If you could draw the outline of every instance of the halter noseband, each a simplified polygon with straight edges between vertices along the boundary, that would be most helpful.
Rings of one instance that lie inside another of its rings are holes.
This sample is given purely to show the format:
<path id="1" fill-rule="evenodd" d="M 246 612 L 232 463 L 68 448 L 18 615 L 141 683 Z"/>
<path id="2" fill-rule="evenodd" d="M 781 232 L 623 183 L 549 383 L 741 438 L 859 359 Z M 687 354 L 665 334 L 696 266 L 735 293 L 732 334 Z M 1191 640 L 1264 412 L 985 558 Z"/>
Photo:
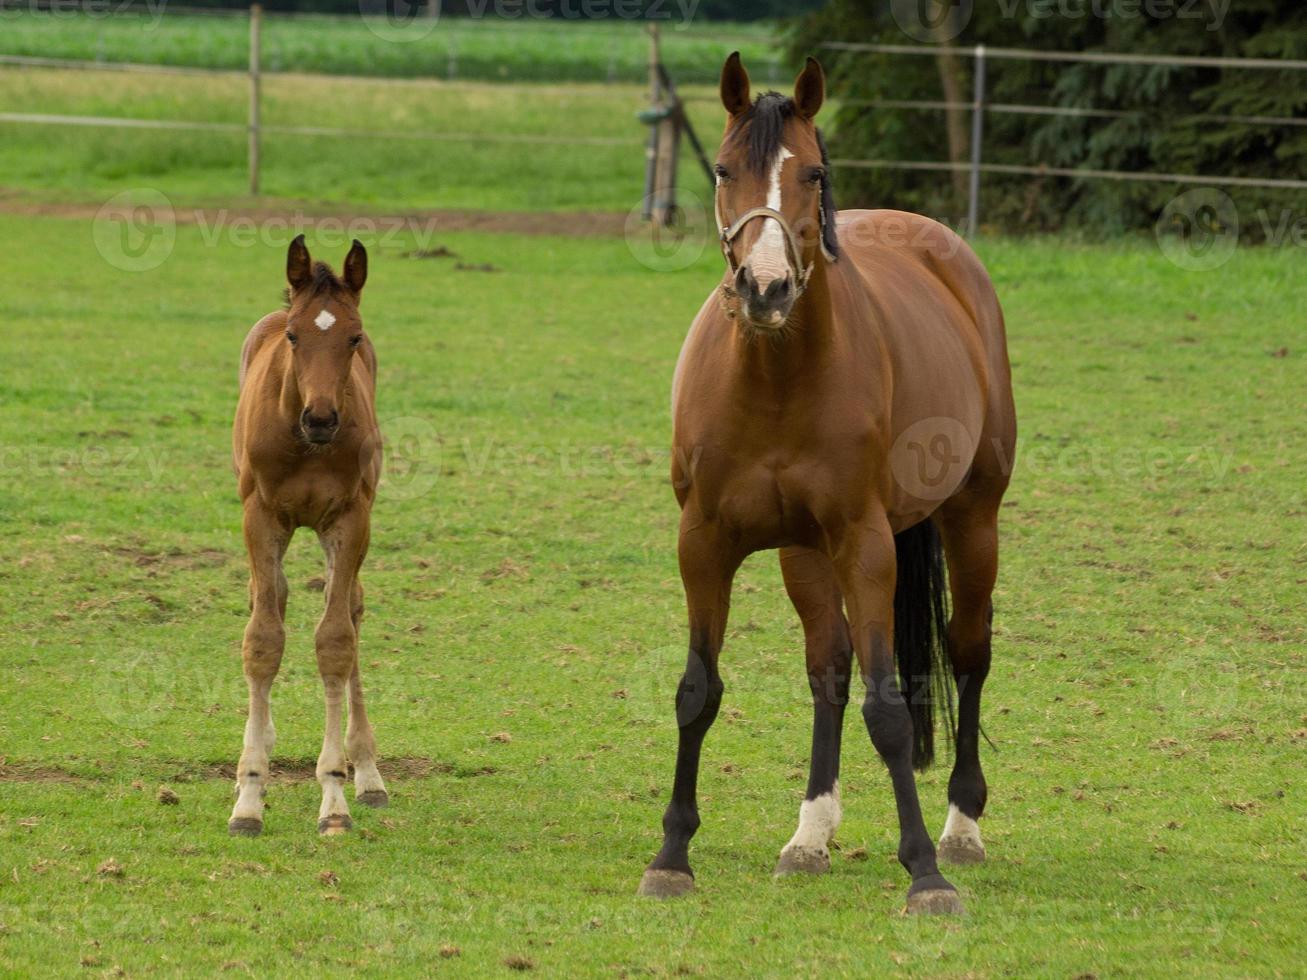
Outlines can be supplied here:
<path id="1" fill-rule="evenodd" d="M 732 251 L 732 243 L 748 223 L 757 218 L 769 218 L 775 220 L 782 230 L 787 254 L 787 264 L 795 279 L 795 298 L 801 295 L 806 288 L 815 263 L 809 263 L 805 270 L 802 264 L 802 256 L 797 237 L 789 223 L 779 211 L 765 206 L 754 207 L 745 212 L 728 226 L 723 220 L 719 195 L 714 194 L 714 203 L 721 247 L 733 277 L 740 267 Z"/>

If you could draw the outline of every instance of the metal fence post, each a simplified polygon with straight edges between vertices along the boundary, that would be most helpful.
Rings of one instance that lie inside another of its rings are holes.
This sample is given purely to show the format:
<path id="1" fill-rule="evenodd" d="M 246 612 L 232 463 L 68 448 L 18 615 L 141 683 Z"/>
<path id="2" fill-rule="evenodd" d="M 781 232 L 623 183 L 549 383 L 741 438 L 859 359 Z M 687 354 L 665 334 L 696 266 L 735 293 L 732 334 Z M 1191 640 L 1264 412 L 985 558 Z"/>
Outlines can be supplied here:
<path id="1" fill-rule="evenodd" d="M 250 6 L 249 72 L 250 80 L 250 98 L 248 140 L 248 158 L 250 195 L 259 195 L 260 145 L 260 54 L 262 6 L 256 3 Z"/>
<path id="2" fill-rule="evenodd" d="M 973 110 L 971 144 L 971 157 L 967 233 L 968 237 L 974 237 L 978 229 L 980 183 L 981 175 L 986 79 L 986 65 L 985 48 L 983 44 L 975 46 L 975 55 Z"/>

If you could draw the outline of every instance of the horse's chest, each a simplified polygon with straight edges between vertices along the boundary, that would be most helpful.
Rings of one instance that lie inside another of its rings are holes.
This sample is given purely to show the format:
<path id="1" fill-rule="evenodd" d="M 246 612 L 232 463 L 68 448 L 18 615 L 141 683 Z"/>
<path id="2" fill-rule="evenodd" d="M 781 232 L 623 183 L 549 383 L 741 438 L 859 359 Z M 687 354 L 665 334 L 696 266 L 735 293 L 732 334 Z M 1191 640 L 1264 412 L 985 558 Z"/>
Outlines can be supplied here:
<path id="1" fill-rule="evenodd" d="M 794 545 L 818 546 L 822 539 L 823 516 L 837 479 L 831 468 L 811 459 L 780 460 L 776 459 L 736 468 L 722 477 L 710 506 L 725 525 L 752 548 L 757 549 Z"/>

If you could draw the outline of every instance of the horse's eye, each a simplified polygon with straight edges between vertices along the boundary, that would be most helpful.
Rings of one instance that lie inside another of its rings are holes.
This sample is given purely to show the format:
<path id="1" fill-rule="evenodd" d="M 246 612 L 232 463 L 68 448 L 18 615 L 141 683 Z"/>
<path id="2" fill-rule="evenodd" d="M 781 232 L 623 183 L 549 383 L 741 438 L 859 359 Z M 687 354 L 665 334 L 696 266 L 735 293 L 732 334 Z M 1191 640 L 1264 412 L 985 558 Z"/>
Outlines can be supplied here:
<path id="1" fill-rule="evenodd" d="M 292 347 L 296 345 L 298 339 L 296 334 L 291 331 L 286 331 L 286 337 L 288 341 L 292 346 Z"/>
<path id="2" fill-rule="evenodd" d="M 715 166 L 714 170 L 716 177 L 719 182 L 723 182 L 730 179 L 730 174 L 724 166 L 719 164 Z"/>
<path id="3" fill-rule="evenodd" d="M 356 335 L 350 338 L 349 342 L 351 349 L 357 349 L 361 343 L 362 335 Z"/>
<path id="4" fill-rule="evenodd" d="M 820 183 L 824 176 L 824 171 L 818 168 L 814 168 L 808 175 L 808 182 L 814 184 Z"/>

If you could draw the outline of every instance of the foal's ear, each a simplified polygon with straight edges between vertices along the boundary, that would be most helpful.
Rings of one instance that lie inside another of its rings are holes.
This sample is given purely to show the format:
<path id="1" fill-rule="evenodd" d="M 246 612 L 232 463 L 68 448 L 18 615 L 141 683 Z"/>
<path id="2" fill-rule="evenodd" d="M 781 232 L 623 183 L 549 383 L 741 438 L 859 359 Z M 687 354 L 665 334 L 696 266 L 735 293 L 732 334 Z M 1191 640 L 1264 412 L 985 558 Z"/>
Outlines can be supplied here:
<path id="1" fill-rule="evenodd" d="M 748 74 L 743 65 L 738 50 L 729 56 L 723 66 L 720 82 L 720 90 L 721 100 L 726 110 L 732 115 L 737 115 L 747 110 L 750 104 L 750 82 Z"/>
<path id="2" fill-rule="evenodd" d="M 796 80 L 794 98 L 796 110 L 801 117 L 808 119 L 815 117 L 823 104 L 825 92 L 824 72 L 819 62 L 814 58 L 808 57 L 804 68 Z"/>
<path id="3" fill-rule="evenodd" d="M 367 278 L 367 267 L 368 263 L 366 250 L 359 240 L 355 239 L 345 261 L 343 269 L 345 285 L 356 294 L 361 293 Z"/>
<path id="4" fill-rule="evenodd" d="M 308 250 L 305 244 L 305 236 L 301 234 L 290 243 L 287 258 L 287 279 L 292 291 L 297 291 L 310 284 L 312 277 L 312 261 Z"/>

